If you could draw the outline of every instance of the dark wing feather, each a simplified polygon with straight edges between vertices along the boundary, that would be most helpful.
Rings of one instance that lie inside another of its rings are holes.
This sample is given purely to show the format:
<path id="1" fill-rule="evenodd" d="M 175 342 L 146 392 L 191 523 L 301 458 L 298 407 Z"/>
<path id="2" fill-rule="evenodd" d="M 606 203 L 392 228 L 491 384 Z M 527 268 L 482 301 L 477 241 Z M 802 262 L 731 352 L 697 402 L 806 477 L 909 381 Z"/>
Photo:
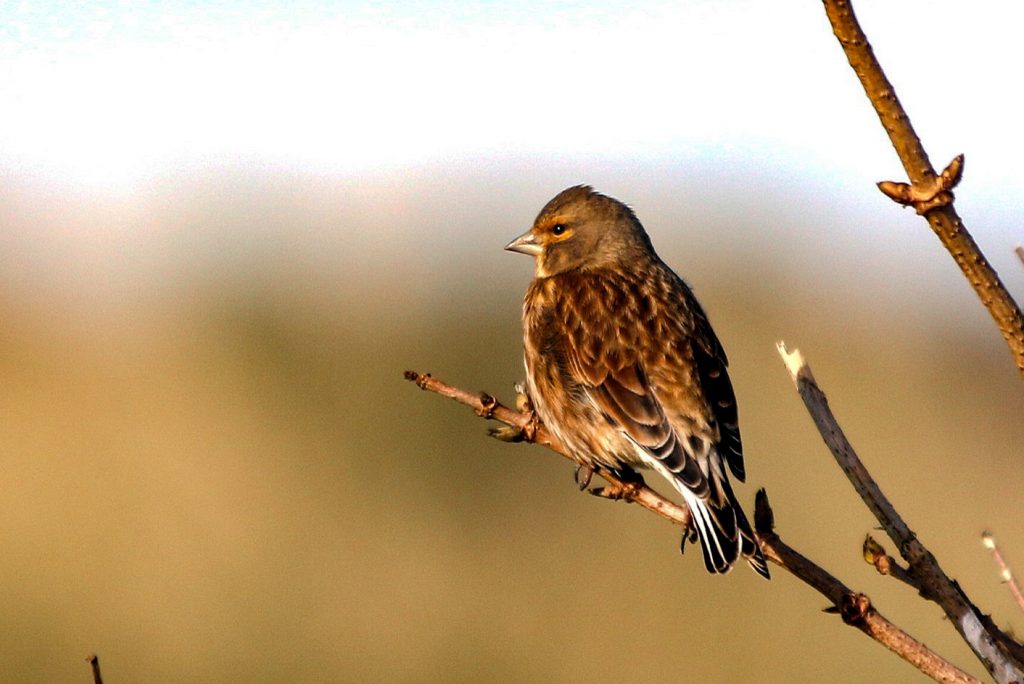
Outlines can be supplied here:
<path id="1" fill-rule="evenodd" d="M 695 331 L 691 338 L 691 346 L 702 389 L 719 430 L 719 442 L 716 447 L 717 453 L 723 457 L 733 475 L 742 482 L 746 479 L 735 394 L 727 371 L 728 359 L 703 310 L 690 292 L 686 290 L 694 316 Z M 726 476 L 724 472 L 720 477 L 712 475 L 710 485 L 712 498 L 726 503 L 713 517 L 717 528 L 730 539 L 734 539 L 737 528 L 740 536 L 741 553 L 756 572 L 766 578 L 770 578 L 767 562 L 756 541 L 754 533 L 738 501 Z"/>
<path id="2" fill-rule="evenodd" d="M 695 330 L 691 338 L 692 350 L 702 389 L 719 430 L 718 452 L 725 460 L 734 476 L 741 482 L 745 480 L 745 471 L 739 426 L 737 404 L 732 384 L 727 371 L 728 361 L 724 350 L 712 329 L 702 309 L 691 294 L 691 306 L 694 314 Z"/>
<path id="3" fill-rule="evenodd" d="M 708 483 L 696 460 L 689 456 L 680 443 L 642 368 L 629 351 L 623 350 L 616 353 L 603 353 L 605 348 L 593 345 L 593 337 L 589 340 L 581 339 L 582 331 L 578 328 L 566 337 L 568 368 L 575 382 L 582 386 L 601 412 L 632 440 L 657 459 L 697 496 L 702 498 L 708 496 Z"/>

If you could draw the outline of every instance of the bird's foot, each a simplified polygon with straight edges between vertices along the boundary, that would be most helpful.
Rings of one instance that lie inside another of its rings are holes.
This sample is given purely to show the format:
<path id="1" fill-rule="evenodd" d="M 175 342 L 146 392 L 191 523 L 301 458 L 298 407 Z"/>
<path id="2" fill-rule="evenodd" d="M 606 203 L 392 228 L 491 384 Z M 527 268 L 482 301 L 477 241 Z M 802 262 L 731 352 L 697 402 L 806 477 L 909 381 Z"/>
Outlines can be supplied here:
<path id="1" fill-rule="evenodd" d="M 527 422 L 521 426 L 505 425 L 494 427 L 488 429 L 488 435 L 501 441 L 508 442 L 535 442 L 537 433 L 540 426 L 539 418 L 535 412 L 531 411 Z"/>
<path id="2" fill-rule="evenodd" d="M 595 472 L 594 468 L 588 464 L 581 463 L 578 466 L 574 474 L 574 480 L 581 491 L 586 490 L 589 486 Z"/>
<path id="3" fill-rule="evenodd" d="M 504 442 L 534 442 L 540 425 L 540 419 L 533 407 L 524 382 L 518 382 L 513 385 L 516 392 L 515 406 L 520 413 L 527 415 L 527 420 L 522 427 L 507 425 L 489 428 L 488 435 Z"/>
<path id="4" fill-rule="evenodd" d="M 687 524 L 682 536 L 680 546 L 680 553 L 684 554 L 688 543 L 692 544 L 698 542 L 699 538 L 696 527 L 691 519 Z"/>
<path id="5" fill-rule="evenodd" d="M 639 490 L 646 486 L 643 476 L 635 470 L 625 465 L 621 465 L 617 468 L 607 470 L 616 478 L 617 482 L 601 487 L 589 490 L 591 494 L 605 498 L 631 501 Z M 586 485 L 581 485 L 582 490 Z"/>
<path id="6" fill-rule="evenodd" d="M 525 440 L 523 429 L 515 426 L 502 425 L 502 426 L 488 428 L 488 435 L 500 441 L 512 443 L 521 442 Z"/>
<path id="7" fill-rule="evenodd" d="M 620 500 L 631 501 L 636 495 L 643 485 L 643 483 L 629 482 L 616 482 L 600 487 L 596 487 L 589 490 L 589 493 L 595 496 L 612 500 Z"/>

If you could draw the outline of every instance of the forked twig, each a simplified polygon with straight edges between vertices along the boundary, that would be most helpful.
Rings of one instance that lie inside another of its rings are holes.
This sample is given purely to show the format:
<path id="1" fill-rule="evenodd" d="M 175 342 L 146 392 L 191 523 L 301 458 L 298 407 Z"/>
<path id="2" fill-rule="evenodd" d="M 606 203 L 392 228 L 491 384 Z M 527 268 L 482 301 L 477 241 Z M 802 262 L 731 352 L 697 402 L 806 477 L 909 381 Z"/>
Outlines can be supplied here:
<path id="1" fill-rule="evenodd" d="M 964 683 L 979 681 L 943 658 L 891 622 L 875 609 L 866 595 L 853 591 L 836 578 L 784 542 L 774 531 L 774 516 L 768 502 L 767 494 L 762 488 L 757 495 L 755 510 L 755 526 L 763 551 L 768 559 L 784 568 L 826 597 L 834 605 L 825 612 L 838 613 L 846 624 L 854 626 L 898 655 L 936 681 Z"/>
<path id="2" fill-rule="evenodd" d="M 866 505 L 898 548 L 902 557 L 907 561 L 909 573 L 919 588 L 921 595 L 939 605 L 968 645 L 986 668 L 1000 684 L 1024 681 L 1020 653 L 1005 652 L 1007 644 L 1001 636 L 991 633 L 982 619 L 982 615 L 959 586 L 944 573 L 935 557 L 916 537 L 865 467 L 833 415 L 825 395 L 819 387 L 799 350 L 789 352 L 783 342 L 777 346 L 801 397 L 819 432 L 838 464 Z"/>

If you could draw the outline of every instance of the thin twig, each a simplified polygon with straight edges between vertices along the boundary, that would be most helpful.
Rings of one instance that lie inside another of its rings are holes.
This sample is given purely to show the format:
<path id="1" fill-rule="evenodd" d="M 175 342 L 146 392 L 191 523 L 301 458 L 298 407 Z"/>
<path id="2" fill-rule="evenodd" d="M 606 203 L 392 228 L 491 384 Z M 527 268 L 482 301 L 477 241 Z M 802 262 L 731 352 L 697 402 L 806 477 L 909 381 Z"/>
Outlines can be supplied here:
<path id="1" fill-rule="evenodd" d="M 866 561 L 875 567 L 879 574 L 890 576 L 906 584 L 922 595 L 924 594 L 919 579 L 913 575 L 894 558 L 886 553 L 884 548 L 868 534 L 864 544 L 864 556 Z M 979 613 L 978 617 L 983 627 L 993 638 L 1004 652 L 1018 665 L 1024 662 L 1024 645 L 999 628 L 988 615 Z"/>
<path id="2" fill-rule="evenodd" d="M 90 663 L 94 680 L 94 684 L 102 684 L 103 681 L 101 676 L 98 655 L 94 654 L 90 654 L 85 660 Z"/>
<path id="3" fill-rule="evenodd" d="M 799 350 L 789 352 L 783 343 L 779 343 L 778 348 L 802 399 L 818 430 L 836 461 L 866 505 L 899 549 L 901 556 L 907 561 L 909 573 L 919 582 L 921 595 L 939 605 L 980 661 L 1000 684 L 1024 681 L 1024 672 L 1018 659 L 1015 663 L 997 645 L 998 638 L 986 630 L 980 618 L 981 614 L 956 583 L 945 574 L 932 554 L 919 540 L 882 492 L 861 461 L 833 415 L 825 395 L 819 387 Z"/>
<path id="4" fill-rule="evenodd" d="M 941 175 L 937 175 L 907 115 L 877 60 L 848 0 L 823 0 L 826 14 L 851 66 L 859 79 L 894 147 L 910 180 L 911 185 L 886 181 L 878 185 L 885 194 L 899 203 L 912 205 L 921 213 L 959 266 L 1001 331 L 1023 377 L 1024 375 L 1024 315 L 963 224 L 954 207 L 952 189 L 960 179 L 963 163 L 962 156 L 955 158 Z"/>
<path id="5" fill-rule="evenodd" d="M 866 562 L 874 566 L 880 574 L 894 577 L 919 592 L 921 591 L 921 586 L 918 580 L 894 558 L 886 552 L 884 548 L 871 535 L 867 535 L 863 547 L 863 554 Z"/>
<path id="6" fill-rule="evenodd" d="M 755 524 L 762 549 L 768 559 L 785 569 L 826 597 L 834 606 L 828 611 L 840 614 L 844 621 L 879 642 L 936 681 L 961 684 L 975 683 L 979 681 L 950 663 L 889 621 L 874 609 L 865 595 L 854 592 L 823 569 L 785 544 L 774 530 L 774 518 L 763 490 L 759 493 L 755 516 Z M 452 399 L 473 409 L 478 416 L 499 421 L 520 431 L 520 440 L 541 444 L 569 459 L 558 443 L 531 412 L 520 412 L 507 407 L 486 393 L 471 393 L 448 384 L 428 374 L 406 371 L 404 377 L 423 389 Z M 689 526 L 689 510 L 663 497 L 645 485 L 621 480 L 611 473 L 598 471 L 599 475 L 621 490 L 621 496 L 612 497 L 634 502 L 676 525 Z"/>
<path id="7" fill-rule="evenodd" d="M 989 550 L 1000 571 L 1000 578 L 1008 587 L 1012 595 L 1020 608 L 1024 611 L 1024 596 L 1009 566 L 1006 562 L 1001 552 L 994 536 L 991 532 L 985 531 L 982 536 L 983 545 Z"/>
<path id="8" fill-rule="evenodd" d="M 1024 263 L 1024 246 L 1018 245 L 1015 249 L 1016 254 L 1022 263 Z"/>

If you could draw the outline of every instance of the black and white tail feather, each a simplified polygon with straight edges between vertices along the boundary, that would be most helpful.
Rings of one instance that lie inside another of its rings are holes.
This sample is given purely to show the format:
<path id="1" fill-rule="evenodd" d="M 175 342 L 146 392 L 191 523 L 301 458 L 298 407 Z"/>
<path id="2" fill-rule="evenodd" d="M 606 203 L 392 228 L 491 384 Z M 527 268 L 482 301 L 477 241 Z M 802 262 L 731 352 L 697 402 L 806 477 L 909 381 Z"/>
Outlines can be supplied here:
<path id="1" fill-rule="evenodd" d="M 719 384 L 705 383 L 719 394 L 718 408 L 725 404 L 732 411 L 720 412 L 714 419 L 715 431 L 703 435 L 681 433 L 668 418 L 641 364 L 627 364 L 612 370 L 606 365 L 599 368 L 581 362 L 579 357 L 571 357 L 570 372 L 584 381 L 584 394 L 609 423 L 618 427 L 633 447 L 638 460 L 661 474 L 681 493 L 691 512 L 708 572 L 715 574 L 727 573 L 742 555 L 761 576 L 769 578 L 767 565 L 750 526 L 732 490 L 725 466 L 740 480 L 744 479 L 743 461 L 734 401 L 725 402 L 726 390 L 731 394 L 731 386 L 724 371 L 718 374 Z"/>
<path id="2" fill-rule="evenodd" d="M 720 460 L 711 447 L 705 458 L 695 458 L 681 452 L 680 445 L 676 442 L 670 452 L 661 457 L 647 449 L 639 448 L 643 461 L 672 483 L 682 496 L 690 511 L 700 544 L 705 565 L 710 574 L 727 574 L 739 558 L 743 557 L 758 574 L 769 580 L 770 575 L 766 560 L 756 541 L 754 533 L 732 489 L 727 476 L 719 466 Z M 699 467 L 702 477 L 694 478 L 685 476 L 685 462 Z M 684 551 L 688 537 L 684 534 L 680 548 Z M 672 467 L 676 463 L 684 466 L 677 470 Z"/>

